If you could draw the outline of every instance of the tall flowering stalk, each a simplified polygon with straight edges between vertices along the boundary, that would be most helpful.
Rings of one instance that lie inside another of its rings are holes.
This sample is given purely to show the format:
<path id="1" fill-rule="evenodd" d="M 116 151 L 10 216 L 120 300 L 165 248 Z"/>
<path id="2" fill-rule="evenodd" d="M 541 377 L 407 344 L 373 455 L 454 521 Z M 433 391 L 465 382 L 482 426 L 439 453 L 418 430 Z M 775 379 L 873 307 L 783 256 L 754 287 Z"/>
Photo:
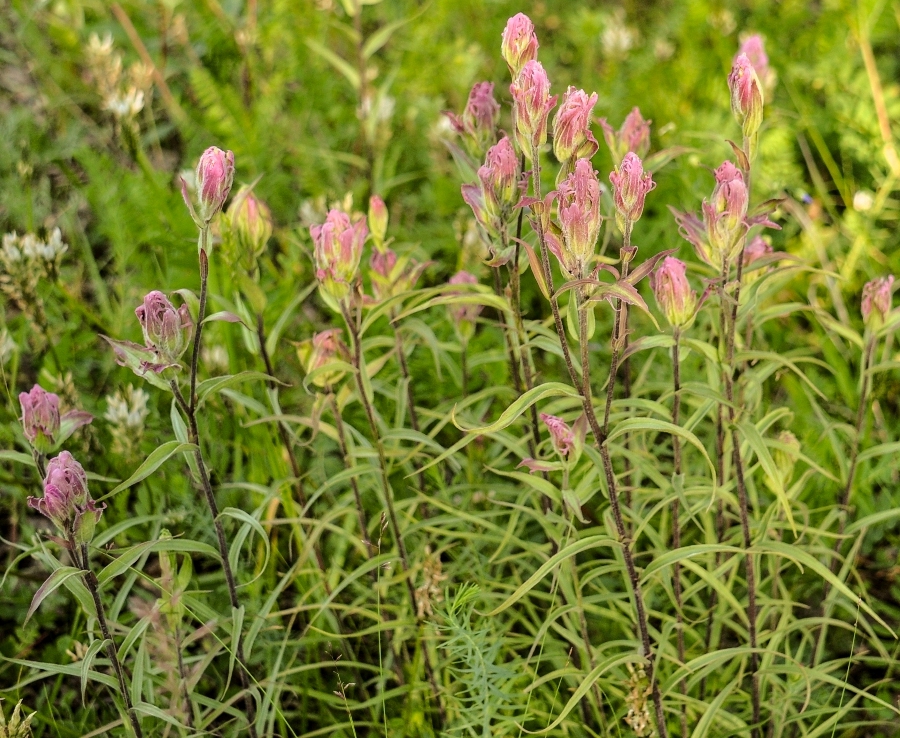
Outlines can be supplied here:
<path id="1" fill-rule="evenodd" d="M 353 222 L 348 214 L 333 208 L 328 214 L 324 224 L 311 226 L 310 233 L 313 242 L 317 276 L 323 300 L 340 313 L 345 323 L 350 339 L 350 360 L 354 370 L 358 398 L 364 409 L 372 438 L 379 460 L 379 475 L 390 527 L 396 543 L 412 612 L 418 612 L 415 586 L 412 580 L 408 553 L 397 516 L 392 488 L 388 476 L 388 465 L 386 452 L 364 376 L 366 370 L 362 349 L 362 300 L 360 290 L 359 267 L 368 232 L 366 220 L 361 218 Z M 425 669 L 436 699 L 442 723 L 445 716 L 430 656 L 426 648 L 423 652 Z"/>
<path id="2" fill-rule="evenodd" d="M 195 211 L 184 182 L 182 188 L 183 197 L 199 230 L 199 253 L 200 293 L 198 314 L 191 355 L 188 397 L 184 396 L 176 378 L 170 379 L 169 384 L 177 403 L 187 418 L 189 439 L 195 446 L 194 455 L 205 499 L 212 518 L 232 610 L 240 610 L 236 580 L 229 560 L 227 543 L 208 469 L 203 455 L 197 420 L 197 398 L 196 389 L 203 325 L 207 306 L 210 222 L 221 211 L 230 192 L 234 177 L 234 154 L 211 146 L 200 158 L 196 172 L 198 206 Z M 243 634 L 235 631 L 232 644 L 239 666 L 237 671 L 244 693 L 244 701 L 247 712 L 248 734 L 253 738 L 257 735 L 255 724 L 255 707 L 250 690 L 250 679 L 243 647 Z"/>
<path id="3" fill-rule="evenodd" d="M 601 457 L 617 534 L 621 543 L 628 581 L 635 604 L 638 628 L 643 654 L 647 660 L 647 672 L 656 715 L 657 727 L 661 738 L 668 735 L 659 687 L 654 675 L 655 655 L 651 645 L 647 611 L 631 547 L 631 541 L 622 517 L 615 474 L 606 441 L 608 433 L 600 424 L 594 411 L 591 390 L 588 339 L 587 303 L 581 290 L 576 291 L 579 319 L 579 335 L 581 346 L 581 379 L 576 372 L 565 331 L 553 282 L 550 258 L 553 225 L 550 216 L 551 197 L 545 202 L 541 189 L 540 149 L 546 139 L 547 116 L 557 100 L 550 97 L 550 82 L 539 62 L 528 61 L 511 87 L 517 131 L 517 139 L 532 168 L 534 226 L 538 236 L 540 273 L 534 273 L 550 302 L 556 330 L 572 385 L 579 391 L 583 408 Z M 588 232 L 595 217 L 593 199 L 586 196 L 584 209 L 576 219 L 574 211 L 570 215 L 573 234 L 583 229 Z M 631 199 L 628 213 L 639 215 L 636 200 Z M 579 162 L 575 162 L 574 176 L 578 176 Z M 649 186 L 639 178 L 643 190 Z M 582 164 L 582 178 L 588 175 Z M 610 384 L 615 375 L 611 371 Z"/>
<path id="4" fill-rule="evenodd" d="M 28 505 L 48 518 L 60 533 L 92 597 L 101 634 L 106 646 L 106 652 L 116 676 L 120 695 L 124 701 L 132 731 L 137 738 L 142 738 L 143 733 L 131 697 L 124 668 L 118 658 L 118 651 L 110 631 L 99 592 L 99 581 L 90 566 L 89 545 L 94 536 L 95 527 L 106 505 L 95 503 L 90 494 L 86 474 L 81 464 L 67 451 L 63 451 L 47 464 L 42 498 L 28 497 Z"/>

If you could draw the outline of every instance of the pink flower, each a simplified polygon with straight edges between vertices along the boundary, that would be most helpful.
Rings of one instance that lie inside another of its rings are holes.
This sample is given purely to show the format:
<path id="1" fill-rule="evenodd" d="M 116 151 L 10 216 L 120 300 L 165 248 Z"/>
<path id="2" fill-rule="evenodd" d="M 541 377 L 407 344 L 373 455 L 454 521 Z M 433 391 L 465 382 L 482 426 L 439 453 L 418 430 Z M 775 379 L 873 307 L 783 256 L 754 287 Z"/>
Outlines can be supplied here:
<path id="1" fill-rule="evenodd" d="M 616 166 L 620 164 L 627 153 L 632 152 L 642 159 L 650 150 L 650 125 L 652 121 L 643 118 L 638 107 L 634 107 L 625 120 L 619 130 L 615 131 L 605 118 L 600 119 L 600 124 L 603 130 L 604 138 Z"/>
<path id="2" fill-rule="evenodd" d="M 514 105 L 517 140 L 521 149 L 530 160 L 532 156 L 532 147 L 538 148 L 546 142 L 547 134 L 547 122 L 550 110 L 556 105 L 557 96 L 550 97 L 550 81 L 545 71 L 539 62 L 533 60 L 526 63 L 510 88 Z"/>
<path id="3" fill-rule="evenodd" d="M 196 170 L 196 180 L 198 193 L 200 221 L 207 224 L 223 207 L 232 186 L 235 171 L 234 154 L 230 151 L 224 151 L 214 146 L 207 149 L 199 159 Z"/>
<path id="4" fill-rule="evenodd" d="M 866 327 L 871 330 L 878 330 L 885 322 L 892 309 L 892 288 L 894 280 L 894 275 L 876 279 L 869 282 L 864 286 L 861 305 L 861 311 Z"/>
<path id="5" fill-rule="evenodd" d="M 350 353 L 340 338 L 341 329 L 330 329 L 315 334 L 311 339 L 301 342 L 297 346 L 298 357 L 307 375 L 327 366 L 336 359 L 347 361 Z M 343 372 L 339 370 L 320 372 L 311 380 L 314 385 L 321 387 L 331 386 L 343 376 Z"/>
<path id="6" fill-rule="evenodd" d="M 381 301 L 402 293 L 412 290 L 429 263 L 421 264 L 405 256 L 399 258 L 395 252 L 388 248 L 381 252 L 374 251 L 370 260 L 370 275 L 373 293 L 376 301 Z"/>
<path id="7" fill-rule="evenodd" d="M 168 365 L 176 363 L 190 343 L 193 332 L 193 325 L 188 306 L 184 304 L 176 310 L 166 296 L 161 291 L 152 291 L 146 295 L 142 304 L 136 308 L 135 313 L 141 325 L 146 346 L 156 352 L 160 363 Z"/>
<path id="8" fill-rule="evenodd" d="M 25 437 L 36 450 L 41 453 L 46 453 L 52 449 L 56 442 L 60 429 L 59 397 L 53 393 L 46 392 L 43 388 L 36 384 L 28 393 L 20 393 L 19 399 L 22 410 L 22 416 L 21 420 Z"/>
<path id="9" fill-rule="evenodd" d="M 591 114 L 598 98 L 597 92 L 589 96 L 583 91 L 570 86 L 567 91 L 553 121 L 553 147 L 556 158 L 562 163 L 581 158 L 590 159 L 597 151 L 599 147 L 590 128 Z"/>
<path id="10" fill-rule="evenodd" d="M 772 248 L 761 236 L 757 235 L 745 246 L 743 254 L 743 265 L 745 268 L 757 260 L 773 252 Z"/>
<path id="11" fill-rule="evenodd" d="M 697 305 L 697 295 L 691 289 L 686 276 L 686 264 L 675 257 L 666 257 L 650 276 L 650 281 L 658 306 L 672 327 L 679 328 L 688 325 L 693 318 Z"/>
<path id="12" fill-rule="evenodd" d="M 382 198 L 377 195 L 373 195 L 369 200 L 368 221 L 368 225 L 376 250 L 380 250 L 384 245 L 387 229 L 389 216 L 387 208 Z"/>
<path id="13" fill-rule="evenodd" d="M 502 35 L 501 53 L 509 68 L 514 81 L 528 62 L 536 60 L 539 44 L 534 31 L 534 26 L 532 22 L 526 15 L 520 13 L 509 19 Z"/>
<path id="14" fill-rule="evenodd" d="M 316 267 L 316 275 L 323 289 L 336 300 L 344 300 L 350 293 L 350 287 L 357 277 L 364 244 L 368 231 L 364 218 L 359 220 L 355 224 L 351 224 L 350 218 L 346 213 L 333 209 L 328 214 L 324 224 L 311 226 L 310 232 L 314 245 L 314 252 Z"/>
<path id="15" fill-rule="evenodd" d="M 764 47 L 764 43 L 760 35 L 755 34 L 746 38 L 742 44 L 735 60 L 741 53 L 746 55 L 763 86 L 763 91 L 766 97 L 770 95 L 775 83 L 775 72 L 769 65 L 769 60 Z"/>
<path id="16" fill-rule="evenodd" d="M 228 208 L 225 232 L 225 239 L 232 250 L 231 256 L 234 263 L 239 263 L 248 273 L 255 271 L 258 258 L 264 251 L 273 231 L 272 215 L 265 203 L 255 196 L 247 186 L 241 188 Z"/>
<path id="17" fill-rule="evenodd" d="M 467 139 L 467 147 L 472 154 L 480 158 L 486 147 L 496 140 L 496 131 L 501 109 L 493 94 L 494 85 L 490 82 L 479 82 L 474 85 L 470 92 L 465 110 L 461 116 L 449 112 L 445 113 L 449 119 L 455 131 Z"/>
<path id="18" fill-rule="evenodd" d="M 742 174 L 732 162 L 726 161 L 715 171 L 716 185 L 712 194 L 711 203 L 704 202 L 703 209 L 707 218 L 708 236 L 716 251 L 731 258 L 734 250 L 747 230 L 746 220 L 749 204 L 749 195 Z"/>
<path id="19" fill-rule="evenodd" d="M 563 457 L 567 457 L 575 444 L 575 438 L 571 427 L 560 418 L 546 413 L 542 413 L 538 416 L 547 428 L 551 437 L 551 442 L 556 452 Z"/>
<path id="20" fill-rule="evenodd" d="M 511 219 L 525 185 L 516 153 L 510 140 L 504 136 L 497 144 L 489 149 L 485 163 L 478 171 L 479 184 L 466 184 L 461 187 L 463 198 L 472 209 L 477 220 L 484 232 L 495 257 L 495 265 L 506 263 L 512 254 L 512 248 L 508 249 L 508 253 L 501 253 L 497 244 L 499 234 L 504 230 Z"/>
<path id="21" fill-rule="evenodd" d="M 602 221 L 600 210 L 600 186 L 598 178 L 589 161 L 585 159 L 580 159 L 576 162 L 574 171 L 560 185 L 554 196 L 558 203 L 558 215 L 564 243 L 559 244 L 552 235 L 548 240 L 548 246 L 560 261 L 562 267 L 570 278 L 577 279 L 584 277 L 589 270 L 589 265 L 593 256 Z"/>
<path id="22" fill-rule="evenodd" d="M 736 118 L 742 127 L 743 135 L 748 138 L 753 138 L 757 133 L 763 119 L 763 106 L 764 100 L 760 80 L 746 53 L 740 53 L 735 59 L 732 70 L 728 77 L 728 82 L 731 93 L 732 110 Z"/>
<path id="23" fill-rule="evenodd" d="M 644 205 L 646 194 L 655 188 L 655 184 L 650 173 L 644 173 L 642 161 L 634 152 L 629 152 L 623 159 L 620 165 L 611 173 L 609 178 L 613 186 L 614 201 L 617 213 L 617 222 L 623 232 L 641 217 Z"/>
<path id="24" fill-rule="evenodd" d="M 73 535 L 76 543 L 87 543 L 92 539 L 96 523 L 106 505 L 102 504 L 98 507 L 90 497 L 87 484 L 87 477 L 82 466 L 75 460 L 69 452 L 64 451 L 47 464 L 47 473 L 44 483 L 44 498 L 28 497 L 28 505 L 42 513 L 52 521 L 58 529 L 67 535 Z"/>

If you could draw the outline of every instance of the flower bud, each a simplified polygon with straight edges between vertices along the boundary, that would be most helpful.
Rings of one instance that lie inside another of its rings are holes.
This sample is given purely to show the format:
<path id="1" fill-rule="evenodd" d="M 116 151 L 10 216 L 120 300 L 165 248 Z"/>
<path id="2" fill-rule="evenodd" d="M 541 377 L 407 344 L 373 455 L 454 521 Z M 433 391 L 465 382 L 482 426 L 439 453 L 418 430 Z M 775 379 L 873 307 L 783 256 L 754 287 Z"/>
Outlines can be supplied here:
<path id="1" fill-rule="evenodd" d="M 52 450 L 56 443 L 60 428 L 59 398 L 56 394 L 47 392 L 37 384 L 27 393 L 20 393 L 19 398 L 22 411 L 21 420 L 25 436 L 34 449 L 40 453 L 47 453 Z"/>
<path id="2" fill-rule="evenodd" d="M 553 120 L 553 147 L 556 158 L 562 163 L 581 158 L 590 159 L 597 151 L 599 146 L 590 128 L 591 114 L 598 98 L 597 92 L 588 96 L 584 91 L 569 86 Z"/>
<path id="3" fill-rule="evenodd" d="M 548 240 L 548 247 L 558 258 L 565 272 L 573 279 L 583 278 L 588 272 L 602 222 L 600 211 L 600 186 L 598 178 L 589 161 L 585 159 L 580 159 L 576 162 L 574 171 L 562 182 L 554 195 L 558 202 L 558 214 L 563 240 L 561 247 L 554 239 Z"/>
<path id="4" fill-rule="evenodd" d="M 364 244 L 368 233 L 365 219 L 358 220 L 355 224 L 351 224 L 350 217 L 344 212 L 332 209 L 328 214 L 324 224 L 311 226 L 310 232 L 314 245 L 314 252 L 316 267 L 316 276 L 325 292 L 337 300 L 344 300 L 350 293 L 350 287 L 357 277 Z"/>
<path id="5" fill-rule="evenodd" d="M 892 287 L 894 280 L 894 275 L 876 279 L 869 282 L 864 286 L 861 307 L 861 312 L 866 328 L 876 332 L 885 322 L 892 309 Z"/>
<path id="6" fill-rule="evenodd" d="M 646 156 L 650 148 L 650 125 L 652 121 L 643 118 L 638 107 L 634 107 L 625 120 L 619 130 L 615 131 L 605 118 L 599 120 L 603 131 L 604 139 L 609 149 L 615 165 L 619 166 L 627 153 L 632 152 L 641 158 Z"/>
<path id="7" fill-rule="evenodd" d="M 610 181 L 613 185 L 617 224 L 623 232 L 641 217 L 644 205 L 646 194 L 655 188 L 655 184 L 650 173 L 644 173 L 642 161 L 634 152 L 629 152 L 623 159 L 621 163 L 610 175 Z"/>
<path id="8" fill-rule="evenodd" d="M 743 278 L 749 284 L 755 282 L 764 272 L 756 267 L 750 267 L 753 263 L 769 254 L 773 253 L 772 246 L 757 234 L 750 242 L 745 245 L 743 253 Z"/>
<path id="9" fill-rule="evenodd" d="M 143 304 L 134 311 L 141 325 L 147 348 L 153 349 L 162 363 L 171 365 L 176 363 L 190 343 L 193 332 L 193 324 L 188 307 L 184 304 L 176 310 L 166 296 L 161 291 L 152 291 L 145 296 Z"/>
<path id="10" fill-rule="evenodd" d="M 508 20 L 502 36 L 501 53 L 509 68 L 513 81 L 517 78 L 527 62 L 536 60 L 539 44 L 534 31 L 534 26 L 532 22 L 526 15 L 519 13 Z"/>
<path id="11" fill-rule="evenodd" d="M 553 447 L 559 456 L 569 462 L 576 462 L 580 456 L 583 448 L 586 435 L 587 425 L 586 417 L 582 415 L 571 427 L 560 418 L 542 412 L 539 417 L 548 429 Z"/>
<path id="12" fill-rule="evenodd" d="M 731 72 L 728 77 L 728 82 L 731 93 L 732 110 L 737 120 L 742 127 L 742 132 L 745 137 L 751 139 L 757 134 L 763 118 L 763 94 L 760 80 L 746 53 L 740 53 L 735 60 Z"/>
<path id="13" fill-rule="evenodd" d="M 199 218 L 204 223 L 208 223 L 217 213 L 221 211 L 228 196 L 233 182 L 235 169 L 233 151 L 223 151 L 216 147 L 210 147 L 203 153 L 198 162 L 196 170 L 196 182 L 199 201 Z"/>
<path id="14" fill-rule="evenodd" d="M 386 236 L 389 217 L 389 213 L 385 204 L 381 197 L 374 195 L 369 199 L 368 220 L 368 226 L 376 250 L 380 252 L 383 248 Z"/>
<path id="15" fill-rule="evenodd" d="M 412 290 L 429 263 L 421 264 L 404 256 L 399 258 L 393 250 L 387 249 L 382 252 L 374 251 L 370 259 L 370 277 L 374 296 L 377 301 L 381 301 L 402 293 Z"/>
<path id="16" fill-rule="evenodd" d="M 239 263 L 248 273 L 255 270 L 257 260 L 264 251 L 273 230 L 271 214 L 267 206 L 253 194 L 249 187 L 243 186 L 238 192 L 228 209 L 225 238 L 229 245 L 233 263 Z"/>
<path id="17" fill-rule="evenodd" d="M 44 481 L 44 498 L 28 497 L 28 505 L 50 519 L 65 535 L 73 534 L 76 543 L 86 543 L 90 541 L 105 504 L 98 507 L 89 495 L 86 474 L 82 466 L 72 456 L 69 452 L 64 451 L 48 463 L 46 477 Z"/>
<path id="18" fill-rule="evenodd" d="M 769 65 L 769 61 L 761 35 L 755 34 L 746 38 L 742 44 L 737 56 L 741 54 L 746 55 L 763 87 L 764 98 L 770 98 L 775 84 L 775 71 Z"/>
<path id="19" fill-rule="evenodd" d="M 462 341 L 466 344 L 474 333 L 476 321 L 484 306 L 474 303 L 449 305 L 448 313 L 455 328 L 458 332 Z M 476 276 L 461 269 L 448 280 L 449 285 L 470 284 L 479 284 Z M 446 294 L 455 294 L 451 291 Z"/>
<path id="20" fill-rule="evenodd" d="M 689 324 L 692 320 L 697 307 L 697 295 L 691 288 L 686 276 L 686 264 L 680 260 L 672 257 L 666 257 L 650 276 L 650 282 L 658 305 L 668 321 L 673 328 L 680 328 Z"/>
<path id="21" fill-rule="evenodd" d="M 749 204 L 749 195 L 741 173 L 733 163 L 726 161 L 715 171 L 716 185 L 712 194 L 711 203 L 704 203 L 704 212 L 707 217 L 707 225 L 709 229 L 709 238 L 715 249 L 722 257 L 730 259 L 734 256 L 734 250 L 747 230 L 746 218 Z"/>
<path id="22" fill-rule="evenodd" d="M 547 121 L 550 110 L 556 105 L 557 96 L 550 97 L 550 81 L 545 71 L 539 62 L 533 60 L 526 63 L 510 88 L 514 105 L 517 140 L 521 149 L 530 160 L 532 156 L 532 147 L 540 147 L 547 141 Z"/>
<path id="23" fill-rule="evenodd" d="M 488 150 L 485 164 L 477 170 L 481 183 L 485 207 L 489 216 L 503 222 L 507 220 L 512 210 L 520 198 L 521 172 L 517 155 L 509 138 L 504 136 L 499 142 Z"/>
<path id="24" fill-rule="evenodd" d="M 328 365 L 335 359 L 346 360 L 349 355 L 347 348 L 340 339 L 341 329 L 330 329 L 315 334 L 312 338 L 297 344 L 297 352 L 299 360 L 307 375 Z M 321 372 L 312 379 L 312 383 L 319 387 L 331 386 L 342 378 L 344 371 L 337 370 L 330 372 Z"/>

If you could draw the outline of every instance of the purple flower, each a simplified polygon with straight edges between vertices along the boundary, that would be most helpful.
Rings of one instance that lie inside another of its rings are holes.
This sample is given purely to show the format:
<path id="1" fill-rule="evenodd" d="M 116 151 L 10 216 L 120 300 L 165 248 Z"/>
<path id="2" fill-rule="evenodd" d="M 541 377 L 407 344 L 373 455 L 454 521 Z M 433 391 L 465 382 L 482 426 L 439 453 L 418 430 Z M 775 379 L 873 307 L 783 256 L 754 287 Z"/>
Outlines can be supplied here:
<path id="1" fill-rule="evenodd" d="M 324 224 L 311 226 L 310 232 L 314 245 L 314 252 L 316 267 L 316 276 L 325 292 L 337 300 L 344 300 L 350 293 L 350 286 L 356 280 L 363 249 L 368 231 L 364 218 L 352 224 L 349 216 L 344 212 L 333 209 L 328 214 Z"/>
<path id="2" fill-rule="evenodd" d="M 686 276 L 686 264 L 675 257 L 666 257 L 650 276 L 650 281 L 658 306 L 672 327 L 679 328 L 688 325 L 693 318 L 697 305 L 697 295 L 691 289 Z"/>
<path id="3" fill-rule="evenodd" d="M 764 100 L 760 80 L 746 53 L 740 53 L 736 58 L 728 78 L 733 113 L 741 126 L 743 135 L 751 140 L 757 133 L 762 122 Z"/>
<path id="4" fill-rule="evenodd" d="M 547 122 L 550 110 L 556 105 L 557 96 L 550 97 L 550 81 L 543 67 L 539 62 L 533 60 L 526 63 L 510 88 L 514 104 L 517 141 L 521 149 L 530 160 L 532 156 L 532 147 L 540 147 L 547 141 Z"/>
<path id="5" fill-rule="evenodd" d="M 193 324 L 187 305 L 184 304 L 177 310 L 161 291 L 152 291 L 146 295 L 142 304 L 136 308 L 135 313 L 141 325 L 146 346 L 156 352 L 159 364 L 174 365 L 189 346 L 193 332 Z"/>
<path id="6" fill-rule="evenodd" d="M 769 60 L 765 51 L 763 39 L 760 35 L 755 34 L 746 38 L 742 44 L 736 58 L 741 54 L 745 54 L 749 60 L 761 83 L 765 97 L 769 97 L 774 87 L 776 74 L 774 69 L 769 66 Z"/>
<path id="7" fill-rule="evenodd" d="M 496 140 L 496 131 L 501 109 L 493 94 L 494 85 L 490 82 L 479 82 L 474 85 L 470 92 L 465 110 L 461 116 L 448 112 L 444 113 L 449 119 L 454 130 L 466 139 L 467 147 L 472 154 L 478 158 L 482 156 L 486 147 Z"/>
<path id="8" fill-rule="evenodd" d="M 28 505 L 50 519 L 59 530 L 68 536 L 72 535 L 77 543 L 88 543 L 93 537 L 95 526 L 106 504 L 97 506 L 90 496 L 87 483 L 87 477 L 82 466 L 75 460 L 69 452 L 64 451 L 48 463 L 43 498 L 28 497 Z"/>
<path id="9" fill-rule="evenodd" d="M 56 394 L 47 392 L 39 385 L 35 385 L 30 391 L 19 395 L 19 399 L 22 410 L 21 421 L 25 437 L 36 451 L 43 454 L 51 452 L 57 448 L 79 428 L 91 422 L 93 418 L 88 412 L 73 410 L 61 415 L 59 409 L 59 398 Z"/>
<path id="10" fill-rule="evenodd" d="M 46 453 L 52 449 L 59 433 L 61 420 L 59 409 L 59 398 L 56 394 L 47 392 L 37 384 L 27 393 L 20 393 L 19 399 L 22 410 L 22 416 L 21 420 L 25 437 L 36 450 L 41 453 Z"/>
<path id="11" fill-rule="evenodd" d="M 559 417 L 542 413 L 538 416 L 548 429 L 553 447 L 557 454 L 568 462 L 576 462 L 580 456 L 583 448 L 587 427 L 586 417 L 583 415 L 571 426 Z"/>
<path id="12" fill-rule="evenodd" d="M 644 173 L 642 161 L 634 152 L 629 152 L 623 159 L 621 163 L 610 175 L 609 179 L 613 186 L 617 223 L 623 232 L 641 217 L 644 205 L 646 194 L 655 188 L 655 184 L 650 173 Z"/>
<path id="13" fill-rule="evenodd" d="M 628 115 L 619 130 L 615 131 L 605 118 L 600 119 L 600 124 L 603 130 L 604 139 L 609 149 L 615 165 L 620 165 L 626 154 L 632 152 L 642 159 L 646 156 L 650 148 L 650 125 L 652 121 L 644 119 L 638 107 L 634 107 Z"/>
<path id="14" fill-rule="evenodd" d="M 234 178 L 235 168 L 233 151 L 224 151 L 214 146 L 207 149 L 199 159 L 196 170 L 196 180 L 199 203 L 199 216 L 202 223 L 207 224 L 222 209 L 230 191 Z"/>
<path id="15" fill-rule="evenodd" d="M 861 304 L 861 311 L 863 319 L 867 328 L 874 331 L 878 330 L 885 322 L 892 309 L 892 288 L 894 280 L 894 275 L 876 279 L 869 282 L 864 286 Z"/>
<path id="16" fill-rule="evenodd" d="M 744 269 L 755 261 L 773 252 L 772 248 L 761 236 L 757 235 L 745 246 L 743 254 L 743 263 Z"/>
<path id="17" fill-rule="evenodd" d="M 548 230 L 548 247 L 558 258 L 562 267 L 569 277 L 573 279 L 583 278 L 589 270 L 589 265 L 593 256 L 602 221 L 600 210 L 600 186 L 598 178 L 589 161 L 585 159 L 579 159 L 575 165 L 574 171 L 560 185 L 554 196 L 558 203 L 558 214 L 563 240 L 561 245 Z"/>
<path id="18" fill-rule="evenodd" d="M 502 35 L 501 53 L 509 68 L 512 77 L 515 81 L 527 62 L 536 60 L 539 44 L 534 31 L 534 26 L 532 22 L 526 15 L 520 13 L 509 19 Z"/>
<path id="19" fill-rule="evenodd" d="M 583 91 L 570 86 L 567 91 L 553 121 L 553 147 L 556 158 L 563 163 L 582 158 L 589 159 L 597 152 L 599 146 L 590 128 L 591 114 L 598 98 L 597 92 L 589 96 Z"/>

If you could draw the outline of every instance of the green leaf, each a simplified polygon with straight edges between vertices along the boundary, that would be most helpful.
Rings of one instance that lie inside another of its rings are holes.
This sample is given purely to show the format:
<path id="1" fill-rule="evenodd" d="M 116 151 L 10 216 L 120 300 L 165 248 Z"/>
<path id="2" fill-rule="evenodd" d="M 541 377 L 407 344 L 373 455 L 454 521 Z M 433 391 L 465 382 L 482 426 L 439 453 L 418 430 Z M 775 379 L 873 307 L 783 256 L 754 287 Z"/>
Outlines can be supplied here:
<path id="1" fill-rule="evenodd" d="M 215 559 L 219 559 L 219 551 L 208 544 L 187 539 L 165 539 L 154 541 L 147 541 L 126 549 L 115 559 L 102 569 L 97 579 L 101 585 L 126 571 L 145 553 L 161 552 L 166 551 L 185 553 L 195 553 L 210 556 Z"/>
<path id="2" fill-rule="evenodd" d="M 232 635 L 228 673 L 226 684 L 230 684 L 232 676 L 239 644 L 242 637 L 242 627 L 245 610 L 244 606 L 236 607 L 232 607 Z"/>
<path id="3" fill-rule="evenodd" d="M 349 63 L 318 41 L 311 38 L 306 38 L 305 42 L 309 48 L 330 64 L 349 81 L 354 90 L 360 90 L 360 76 L 356 69 Z"/>
<path id="4" fill-rule="evenodd" d="M 263 564 L 260 568 L 264 570 L 267 568 L 270 554 L 270 543 L 269 538 L 264 528 L 257 519 L 243 510 L 232 507 L 228 507 L 219 512 L 219 518 L 228 517 L 239 521 L 250 528 L 261 538 L 265 548 L 265 559 Z M 234 547 L 229 553 L 229 559 L 233 568 L 237 568 L 237 558 L 239 557 L 240 547 L 239 545 L 235 551 Z M 243 543 L 243 536 L 235 540 L 236 543 Z"/>
<path id="5" fill-rule="evenodd" d="M 715 699 L 711 702 L 691 734 L 690 738 L 705 738 L 717 714 L 726 700 L 737 685 L 737 680 L 732 680 L 726 687 L 720 690 Z"/>
<path id="6" fill-rule="evenodd" d="M 90 674 L 90 667 L 98 652 L 112 641 L 98 639 L 92 643 L 81 662 L 81 692 L 82 702 L 85 703 L 86 688 L 88 679 Z"/>
<path id="7" fill-rule="evenodd" d="M 115 495 L 120 492 L 133 486 L 149 476 L 172 456 L 180 452 L 192 451 L 197 448 L 194 444 L 182 443 L 177 440 L 173 440 L 164 443 L 152 452 L 131 476 L 108 493 L 98 499 L 104 500 Z"/>
<path id="8" fill-rule="evenodd" d="M 44 599 L 65 583 L 66 580 L 82 572 L 79 568 L 68 566 L 62 566 L 51 574 L 38 589 L 33 597 L 31 604 L 25 618 L 24 623 L 27 623 L 30 618 Z"/>
<path id="9" fill-rule="evenodd" d="M 762 437 L 754 424 L 747 421 L 738 424 L 738 428 L 756 455 L 767 476 L 769 477 L 770 487 L 775 494 L 785 513 L 787 519 L 795 536 L 797 532 L 796 524 L 794 520 L 789 499 L 781 481 L 781 476 Z"/>
<path id="10" fill-rule="evenodd" d="M 548 382 L 523 393 L 514 403 L 507 408 L 495 422 L 488 425 L 475 427 L 466 427 L 456 421 L 455 410 L 451 413 L 451 420 L 457 428 L 473 435 L 481 435 L 505 429 L 534 404 L 547 398 L 560 396 L 576 398 L 580 398 L 580 394 L 568 384 L 557 382 Z"/>
<path id="11" fill-rule="evenodd" d="M 544 577 L 562 561 L 585 551 L 600 547 L 616 547 L 621 545 L 607 536 L 599 535 L 594 535 L 575 542 L 562 549 L 549 559 L 521 585 L 500 605 L 486 615 L 487 618 L 494 617 L 504 611 L 517 602 L 539 583 Z"/>
<path id="12" fill-rule="evenodd" d="M 245 381 L 260 380 L 268 382 L 276 381 L 280 384 L 285 384 L 265 373 L 257 371 L 243 371 L 238 374 L 230 375 L 226 375 L 205 380 L 197 385 L 198 407 L 202 404 L 207 397 L 227 387 L 230 387 Z"/>

